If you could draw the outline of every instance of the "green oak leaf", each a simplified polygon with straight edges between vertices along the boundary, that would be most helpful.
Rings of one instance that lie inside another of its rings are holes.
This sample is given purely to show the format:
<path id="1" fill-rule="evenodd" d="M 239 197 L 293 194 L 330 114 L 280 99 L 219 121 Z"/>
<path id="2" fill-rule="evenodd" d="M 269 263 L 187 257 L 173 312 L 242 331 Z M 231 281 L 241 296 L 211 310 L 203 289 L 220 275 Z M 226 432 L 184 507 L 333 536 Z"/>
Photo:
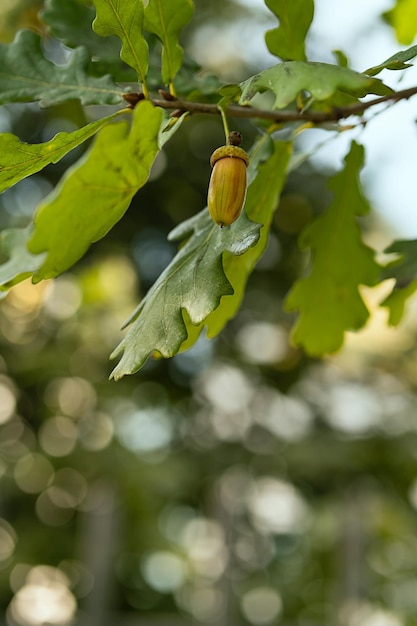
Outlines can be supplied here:
<path id="1" fill-rule="evenodd" d="M 57 39 L 70 48 L 76 48 L 82 45 L 87 49 L 92 60 L 89 66 L 89 73 L 96 76 L 111 75 L 113 79 L 119 82 L 137 82 L 137 74 L 134 69 L 126 65 L 120 58 L 121 41 L 115 36 L 101 37 L 92 30 L 92 25 L 95 15 L 95 11 L 93 7 L 88 6 L 81 0 L 46 0 L 44 8 L 41 13 L 42 20 L 48 27 L 49 32 Z"/>
<path id="2" fill-rule="evenodd" d="M 95 17 L 95 12 L 93 8 L 78 0 L 46 0 L 44 8 L 41 13 L 42 20 L 48 27 L 51 34 L 70 48 L 76 48 L 82 45 L 89 50 L 91 56 L 100 59 L 112 60 L 120 55 L 121 42 L 116 36 L 103 38 L 97 35 L 92 29 L 92 23 Z"/>
<path id="3" fill-rule="evenodd" d="M 29 277 L 41 266 L 46 254 L 34 255 L 29 252 L 27 248 L 27 243 L 30 236 L 30 228 L 21 229 L 20 228 L 3 230 L 0 235 L 0 253 L 9 259 L 0 265 L 0 291 L 6 290 L 15 284 Z"/>
<path id="4" fill-rule="evenodd" d="M 412 66 L 412 64 L 406 62 L 417 56 L 417 45 L 410 47 L 406 50 L 400 51 L 390 57 L 382 63 L 376 66 L 374 66 L 366 70 L 364 73 L 370 76 L 373 76 L 379 73 L 384 69 L 395 70 L 400 70 L 405 69 Z"/>
<path id="5" fill-rule="evenodd" d="M 162 52 L 162 79 L 165 84 L 172 84 L 174 78 L 181 66 L 183 57 L 183 51 L 178 42 L 180 31 L 191 19 L 194 11 L 194 6 L 192 0 L 150 0 L 145 8 L 145 29 L 154 34 L 159 38 L 163 45 Z"/>
<path id="6" fill-rule="evenodd" d="M 305 229 L 300 238 L 300 245 L 303 249 L 310 248 L 312 252 L 312 259 L 309 274 L 295 283 L 287 298 L 286 309 L 290 311 L 299 310 L 299 316 L 294 328 L 292 336 L 295 343 L 304 347 L 305 351 L 312 356 L 318 356 L 338 350 L 342 345 L 345 331 L 359 329 L 366 323 L 369 313 L 358 291 L 359 285 L 375 285 L 379 280 L 380 267 L 374 259 L 374 251 L 363 243 L 356 217 L 369 213 L 369 206 L 360 188 L 359 173 L 364 162 L 364 147 L 353 142 L 349 153 L 345 159 L 345 168 L 329 180 L 329 188 L 335 193 L 330 207 Z"/>
<path id="7" fill-rule="evenodd" d="M 145 83 L 148 70 L 149 56 L 148 45 L 143 35 L 144 7 L 143 0 L 94 0 L 96 11 L 96 17 L 93 23 L 93 29 L 98 35 L 105 36 L 116 35 L 122 42 L 122 47 L 120 55 L 121 59 L 136 71 L 145 90 Z"/>
<path id="8" fill-rule="evenodd" d="M 132 113 L 133 120 L 130 129 L 127 121 L 108 125 L 98 133 L 90 150 L 73 166 L 69 168 L 56 188 L 40 205 L 35 216 L 34 232 L 28 246 L 31 253 L 49 252 L 46 260 L 34 276 L 34 281 L 56 276 L 74 264 L 86 251 L 91 243 L 98 241 L 122 218 L 137 190 L 146 183 L 153 162 L 158 151 L 158 137 L 163 115 L 162 110 L 154 107 L 149 101 L 141 101 Z"/>
<path id="9" fill-rule="evenodd" d="M 383 16 L 388 23 L 394 28 L 397 39 L 400 43 L 407 45 L 413 41 L 417 33 L 417 3 L 413 0 L 397 0 L 394 6 L 390 11 L 386 12 Z"/>
<path id="10" fill-rule="evenodd" d="M 389 325 L 398 325 L 403 316 L 407 299 L 413 295 L 417 289 L 417 240 L 402 240 L 396 241 L 383 251 L 388 254 L 397 254 L 398 258 L 386 265 L 382 271 L 380 276 L 381 280 L 392 278 L 396 280 L 395 287 L 389 295 L 380 305 L 389 309 Z"/>
<path id="11" fill-rule="evenodd" d="M 314 15 L 314 0 L 265 0 L 267 7 L 275 14 L 279 21 L 279 26 L 266 32 L 265 39 L 268 48 L 271 53 L 279 57 L 285 61 L 289 60 L 306 61 L 305 48 L 305 39 Z"/>
<path id="12" fill-rule="evenodd" d="M 312 62 L 292 61 L 278 64 L 252 77 L 241 83 L 242 93 L 239 104 L 246 105 L 256 94 L 271 90 L 275 95 L 274 108 L 282 109 L 295 100 L 300 92 L 307 91 L 318 101 L 322 101 L 331 97 L 338 91 L 357 97 L 362 97 L 368 94 L 386 95 L 393 93 L 391 89 L 378 79 L 361 74 L 347 68 L 324 63 Z"/>
<path id="13" fill-rule="evenodd" d="M 233 255 L 241 255 L 257 242 L 261 226 L 250 221 L 244 214 L 231 226 L 222 229 L 213 223 L 206 209 L 175 229 L 171 234 L 170 239 L 186 238 L 186 243 L 181 247 L 173 260 L 153 285 L 127 323 L 134 323 L 111 356 L 115 357 L 123 353 L 121 359 L 111 375 L 115 379 L 136 372 L 142 365 L 153 351 L 166 358 L 176 354 L 187 337 L 187 328 L 185 318 L 193 325 L 198 326 L 218 307 L 222 297 L 233 293 L 233 288 L 225 274 L 222 263 L 223 253 L 227 251 Z"/>
<path id="14" fill-rule="evenodd" d="M 15 102 L 30 102 L 39 101 L 42 106 L 55 105 L 73 99 L 79 99 L 83 105 L 102 104 L 116 104 L 122 101 L 122 95 L 123 91 L 114 84 L 109 76 L 105 76 L 98 78 L 88 75 L 87 68 L 90 61 L 86 48 L 78 48 L 74 50 L 68 63 L 63 66 L 58 66 L 46 59 L 43 55 L 40 36 L 29 30 L 23 30 L 18 33 L 12 44 L 0 44 L 0 104 Z"/>
<path id="15" fill-rule="evenodd" d="M 10 133 L 0 134 L 0 193 L 12 186 L 22 179 L 39 171 L 51 163 L 56 163 L 69 152 L 92 136 L 121 113 L 118 112 L 89 124 L 72 132 L 61 132 L 56 135 L 48 142 L 36 144 L 30 144 L 23 142 L 16 136 Z"/>

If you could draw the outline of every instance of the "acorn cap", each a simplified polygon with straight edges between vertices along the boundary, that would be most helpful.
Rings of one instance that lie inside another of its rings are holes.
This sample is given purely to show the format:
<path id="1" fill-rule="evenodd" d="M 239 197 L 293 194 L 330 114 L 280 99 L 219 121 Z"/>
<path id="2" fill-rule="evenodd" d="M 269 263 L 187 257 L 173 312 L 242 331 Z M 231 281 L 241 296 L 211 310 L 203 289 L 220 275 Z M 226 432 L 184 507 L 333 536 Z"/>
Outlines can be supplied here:
<path id="1" fill-rule="evenodd" d="M 215 164 L 218 160 L 227 157 L 238 158 L 244 161 L 247 167 L 249 164 L 249 158 L 246 152 L 241 148 L 237 146 L 231 145 L 226 145 L 218 148 L 213 152 L 210 159 L 210 163 L 213 168 Z"/>

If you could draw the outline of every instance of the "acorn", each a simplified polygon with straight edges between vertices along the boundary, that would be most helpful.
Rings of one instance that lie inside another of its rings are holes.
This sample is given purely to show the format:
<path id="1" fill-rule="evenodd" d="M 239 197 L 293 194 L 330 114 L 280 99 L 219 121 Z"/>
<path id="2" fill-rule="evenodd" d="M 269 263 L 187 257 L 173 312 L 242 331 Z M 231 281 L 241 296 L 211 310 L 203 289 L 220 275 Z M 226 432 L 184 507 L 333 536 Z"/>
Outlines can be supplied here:
<path id="1" fill-rule="evenodd" d="M 213 168 L 208 189 L 208 208 L 213 221 L 221 227 L 228 226 L 238 218 L 245 202 L 247 182 L 247 175 L 246 170 L 249 163 L 249 158 L 247 154 L 239 145 L 241 141 L 241 134 L 233 130 L 229 135 L 228 144 L 215 150 L 211 156 L 210 163 Z"/>

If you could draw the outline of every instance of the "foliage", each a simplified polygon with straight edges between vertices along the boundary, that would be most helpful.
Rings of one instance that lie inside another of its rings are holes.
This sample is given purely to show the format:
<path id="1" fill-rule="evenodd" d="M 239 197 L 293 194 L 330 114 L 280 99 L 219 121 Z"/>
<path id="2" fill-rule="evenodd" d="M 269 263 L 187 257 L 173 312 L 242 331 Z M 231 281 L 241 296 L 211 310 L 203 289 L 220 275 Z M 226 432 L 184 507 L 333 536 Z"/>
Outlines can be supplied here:
<path id="1" fill-rule="evenodd" d="M 12 13 L 37 45 L 25 48 L 1 29 L 8 3 L 0 3 L 0 35 L 11 44 L 1 48 L 9 87 L 22 67 L 18 88 L 8 90 L 17 100 L 32 76 L 47 80 L 32 93 L 47 103 L 49 86 L 58 103 L 40 107 L 37 102 L 9 102 L 0 107 L 0 281 L 3 290 L 0 306 L 0 611 L 7 626 L 140 624 L 257 626 L 261 624 L 362 626 L 372 624 L 414 626 L 417 609 L 415 586 L 417 492 L 416 469 L 416 317 L 409 314 L 396 330 L 385 323 L 398 324 L 417 285 L 417 240 L 392 241 L 392 232 L 372 215 L 361 182 L 382 182 L 367 140 L 379 123 L 379 136 L 388 144 L 404 98 L 415 97 L 416 89 L 391 90 L 398 78 L 410 81 L 416 46 L 349 65 L 350 48 L 337 53 L 338 68 L 310 30 L 313 2 L 268 0 L 263 12 L 232 0 L 196 2 L 194 16 L 185 0 L 147 3 L 144 12 L 132 13 L 135 2 L 93 3 L 85 0 L 14 0 Z M 219 104 L 231 128 L 241 131 L 250 160 L 245 211 L 230 228 L 216 228 L 204 207 L 210 170 L 209 154 L 224 142 Z M 224 78 L 201 68 L 189 55 L 208 31 L 225 37 L 222 25 L 264 25 L 270 8 L 267 41 L 283 62 L 265 71 L 254 58 Z M 329 172 L 321 165 L 317 145 L 341 148 Z M 93 107 L 80 104 L 91 88 L 99 99 Z M 108 354 L 116 351 L 119 360 L 110 381 Z M 154 29 L 146 18 L 147 8 L 162 18 Z M 345 350 L 318 361 L 323 351 L 336 349 L 344 340 Z M 121 34 L 101 36 L 92 29 L 94 19 L 103 29 Z M 284 108 L 273 108 L 281 89 L 288 101 Z M 140 60 L 142 73 L 119 57 Z M 51 80 L 62 81 L 63 102 Z M 394 176 L 389 181 L 396 193 L 402 182 Z M 366 324 L 364 333 L 344 333 Z M 241 93 L 250 84 L 250 103 Z M 119 326 L 128 318 L 122 341 Z M 140 376 L 124 376 L 142 367 Z"/>
<path id="2" fill-rule="evenodd" d="M 192 22 L 194 6 L 191 0 L 117 0 L 95 0 L 94 8 L 73 0 L 63 7 L 58 0 L 47 0 L 41 16 L 54 38 L 72 49 L 68 62 L 61 66 L 46 58 L 41 36 L 27 29 L 18 33 L 13 43 L 0 45 L 1 68 L 0 87 L 1 103 L 38 102 L 45 108 L 78 101 L 83 105 L 119 105 L 119 110 L 40 144 L 28 144 L 9 132 L 0 136 L 3 152 L 0 174 L 2 191 L 56 161 L 94 135 L 94 145 L 67 170 L 50 195 L 39 203 L 30 225 L 4 233 L 2 250 L 6 258 L 1 273 L 3 290 L 31 275 L 34 282 L 54 277 L 69 269 L 122 218 L 136 193 L 147 182 L 155 157 L 166 142 L 174 142 L 188 111 L 187 94 L 191 94 L 193 113 L 212 103 L 212 91 L 204 92 L 198 70 L 193 75 L 179 42 L 184 28 Z M 341 66 L 307 60 L 305 43 L 314 13 L 314 2 L 269 0 L 265 4 L 279 20 L 279 26 L 266 33 L 266 46 L 282 61 L 236 85 L 221 88 L 212 112 L 221 113 L 226 129 L 230 103 L 256 124 L 262 140 L 255 139 L 246 212 L 234 225 L 219 231 L 209 221 L 206 209 L 174 229 L 171 240 L 185 240 L 178 253 L 130 317 L 131 327 L 114 354 L 124 353 L 113 375 L 118 378 L 141 367 L 151 354 L 169 357 L 193 345 L 204 327 L 211 338 L 236 314 L 247 279 L 265 248 L 273 216 L 285 178 L 291 141 L 281 144 L 271 140 L 277 126 L 258 123 L 264 112 L 251 112 L 252 100 L 275 95 L 268 117 L 285 109 L 307 124 L 296 132 L 309 128 L 309 115 L 324 111 L 337 130 L 340 118 L 361 114 L 374 103 L 360 100 L 372 93 L 385 101 L 402 99 L 393 89 L 374 76 L 384 69 L 405 71 L 416 54 L 416 47 L 401 51 L 362 74 L 348 67 L 346 57 Z M 299 312 L 292 339 L 314 357 L 340 349 L 346 330 L 358 330 L 365 324 L 369 314 L 357 290 L 361 284 L 372 285 L 383 279 L 371 249 L 363 244 L 357 217 L 369 211 L 360 187 L 359 174 L 364 162 L 363 148 L 354 142 L 343 169 L 329 185 L 334 196 L 331 206 L 300 234 L 300 247 L 312 250 L 311 273 L 294 281 L 286 307 Z M 387 18 L 395 23 L 399 40 L 411 43 L 412 34 L 404 36 L 398 23 L 413 12 L 406 2 L 399 2 Z M 136 73 L 140 94 L 116 83 L 131 72 Z M 159 70 L 163 101 L 150 92 L 148 81 Z M 256 159 L 257 145 L 269 146 L 270 153 Z M 169 122 L 162 109 L 178 108 Z M 185 99 L 176 103 L 176 80 Z M 401 317 L 402 306 L 390 318 L 397 323 Z M 264 198 L 263 179 L 272 178 Z M 408 247 L 406 257 L 414 256 L 414 248 Z M 401 291 L 403 300 L 411 291 Z M 125 99 L 134 110 L 121 104 Z"/>
<path id="3" fill-rule="evenodd" d="M 323 352 L 334 352 L 340 348 L 343 343 L 343 335 L 346 328 L 357 329 L 363 326 L 368 316 L 368 312 L 358 291 L 360 285 L 373 285 L 377 282 L 380 269 L 374 258 L 374 251 L 364 244 L 361 238 L 356 216 L 366 215 L 370 208 L 359 187 L 359 173 L 363 165 L 364 151 L 362 146 L 352 142 L 351 149 L 345 160 L 345 169 L 331 179 L 328 183 L 334 194 L 332 203 L 327 210 L 303 231 L 300 241 L 302 248 L 312 248 L 311 269 L 308 276 L 298 281 L 288 296 L 287 305 L 288 310 L 300 310 L 300 315 L 294 329 L 294 339 L 296 343 L 304 340 L 307 351 L 313 355 L 319 355 Z"/>

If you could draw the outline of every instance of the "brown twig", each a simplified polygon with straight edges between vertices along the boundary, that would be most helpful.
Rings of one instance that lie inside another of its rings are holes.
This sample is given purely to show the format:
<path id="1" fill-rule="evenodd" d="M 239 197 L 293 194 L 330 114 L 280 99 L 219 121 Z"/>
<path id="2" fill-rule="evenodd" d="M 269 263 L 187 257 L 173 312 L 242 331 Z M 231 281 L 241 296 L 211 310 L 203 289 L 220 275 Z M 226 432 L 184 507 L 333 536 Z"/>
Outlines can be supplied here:
<path id="1" fill-rule="evenodd" d="M 360 102 L 344 107 L 334 108 L 328 111 L 266 110 L 248 106 L 230 105 L 227 109 L 228 117 L 265 119 L 277 123 L 282 123 L 298 121 L 310 122 L 318 124 L 345 119 L 352 116 L 360 116 L 371 107 L 387 102 L 394 102 L 407 99 L 417 94 L 417 87 L 412 87 L 364 102 Z M 216 104 L 197 102 L 175 99 L 167 99 L 151 99 L 154 105 L 166 109 L 192 113 L 221 115 L 220 110 Z M 122 96 L 131 103 L 134 98 L 134 94 L 126 94 Z M 137 102 L 141 99 L 137 97 Z"/>

